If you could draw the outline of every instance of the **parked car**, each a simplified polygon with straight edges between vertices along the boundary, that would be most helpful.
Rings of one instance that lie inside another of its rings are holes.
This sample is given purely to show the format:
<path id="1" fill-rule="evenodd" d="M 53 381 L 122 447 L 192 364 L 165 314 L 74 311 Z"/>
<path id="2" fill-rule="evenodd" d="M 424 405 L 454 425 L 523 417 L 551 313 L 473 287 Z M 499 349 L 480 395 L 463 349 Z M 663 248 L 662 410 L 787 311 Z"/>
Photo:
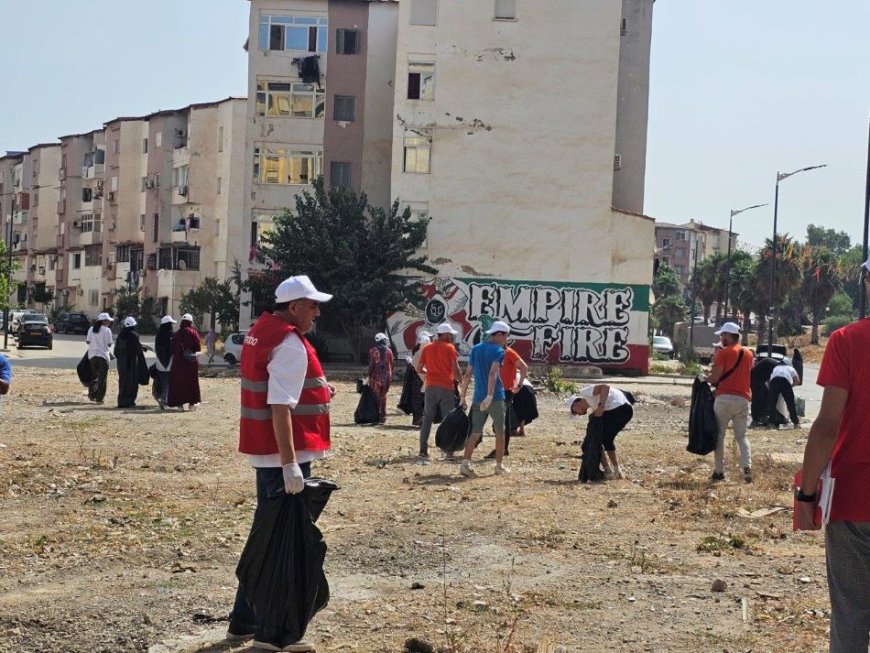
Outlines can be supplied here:
<path id="1" fill-rule="evenodd" d="M 674 354 L 674 348 L 671 339 L 665 336 L 653 336 L 652 344 L 653 351 L 658 354 L 673 358 Z"/>
<path id="2" fill-rule="evenodd" d="M 27 309 L 25 310 L 20 310 L 12 311 L 9 318 L 10 322 L 10 333 L 15 334 L 17 333 L 21 323 L 22 318 L 26 315 L 41 315 L 32 309 Z"/>
<path id="3" fill-rule="evenodd" d="M 65 334 L 68 333 L 77 333 L 86 334 L 90 326 L 90 322 L 86 314 L 79 312 L 62 313 L 57 321 L 56 328 L 57 332 Z"/>
<path id="4" fill-rule="evenodd" d="M 53 341 L 52 328 L 47 317 L 42 314 L 25 314 L 21 319 L 20 325 L 17 336 L 18 340 L 16 348 L 21 349 L 26 346 L 36 345 L 45 347 L 49 349 L 53 349 Z"/>
<path id="5" fill-rule="evenodd" d="M 223 358 L 231 367 L 240 361 L 241 353 L 242 348 L 247 331 L 232 334 L 224 341 L 224 351 Z"/>
<path id="6" fill-rule="evenodd" d="M 754 355 L 756 360 L 761 358 L 768 357 L 768 352 L 769 350 L 771 352 L 769 356 L 771 358 L 781 360 L 787 356 L 788 351 L 786 345 L 775 343 L 772 345 L 772 349 L 768 349 L 767 343 L 757 346 Z"/>

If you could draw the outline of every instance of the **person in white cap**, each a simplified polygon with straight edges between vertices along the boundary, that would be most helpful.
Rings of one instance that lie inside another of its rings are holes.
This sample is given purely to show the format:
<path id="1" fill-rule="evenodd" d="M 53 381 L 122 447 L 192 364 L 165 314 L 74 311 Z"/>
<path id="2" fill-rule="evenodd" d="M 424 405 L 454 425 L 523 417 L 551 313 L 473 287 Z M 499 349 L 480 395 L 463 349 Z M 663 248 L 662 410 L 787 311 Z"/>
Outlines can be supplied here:
<path id="1" fill-rule="evenodd" d="M 505 349 L 510 331 L 509 325 L 497 319 L 486 332 L 487 339 L 472 348 L 460 391 L 461 402 L 464 406 L 468 387 L 473 375 L 474 385 L 470 416 L 470 434 L 466 441 L 463 459 L 460 468 L 460 474 L 469 478 L 477 475 L 471 464 L 472 454 L 481 437 L 488 417 L 492 418 L 496 440 L 495 455 L 495 474 L 503 474 L 510 471 L 503 464 L 505 445 L 505 394 L 499 372 L 505 357 Z"/>
<path id="2" fill-rule="evenodd" d="M 408 407 L 412 416 L 412 426 L 418 427 L 421 426 L 423 417 L 425 404 L 424 385 L 424 379 L 419 370 L 420 362 L 423 350 L 427 346 L 432 342 L 431 335 L 425 331 L 421 331 L 417 336 L 416 343 L 411 352 L 410 363 L 409 367 L 411 375 L 411 381 L 408 394 Z"/>
<path id="3" fill-rule="evenodd" d="M 167 406 L 176 407 L 183 411 L 186 403 L 190 409 L 195 409 L 201 402 L 201 394 L 199 380 L 199 368 L 198 355 L 202 348 L 200 335 L 193 325 L 193 316 L 186 312 L 181 318 L 179 329 L 174 334 L 171 341 L 172 361 Z"/>
<path id="4" fill-rule="evenodd" d="M 712 482 L 724 480 L 724 442 L 727 426 L 731 422 L 740 453 L 744 481 L 748 483 L 753 481 L 752 469 L 751 448 L 747 436 L 751 395 L 750 377 L 753 364 L 753 353 L 740 345 L 740 327 L 734 322 L 725 322 L 717 332 L 722 346 L 715 355 L 711 372 L 705 380 L 716 386 L 714 406 L 719 431 L 717 445 L 714 455 L 714 471 L 711 477 Z"/>
<path id="5" fill-rule="evenodd" d="M 798 415 L 793 387 L 802 383 L 800 376 L 797 371 L 791 364 L 791 358 L 783 358 L 782 363 L 773 368 L 770 375 L 768 384 L 769 390 L 769 415 L 770 423 L 776 426 L 783 426 L 789 422 L 780 412 L 778 408 L 778 402 L 781 395 L 785 403 L 793 429 L 800 429 L 800 419 Z"/>
<path id="6" fill-rule="evenodd" d="M 436 327 L 437 340 L 422 348 L 416 368 L 423 379 L 424 407 L 419 439 L 418 463 L 427 464 L 429 459 L 428 446 L 431 427 L 439 413 L 443 417 L 456 407 L 456 389 L 461 377 L 461 371 L 458 362 L 458 353 L 454 343 L 454 337 L 459 333 L 451 324 L 444 322 Z"/>
<path id="7" fill-rule="evenodd" d="M 114 352 L 117 363 L 119 382 L 118 397 L 117 404 L 119 408 L 130 408 L 135 407 L 140 381 L 148 379 L 147 367 L 139 335 L 136 330 L 137 322 L 133 316 L 127 316 L 123 322 L 123 329 L 119 334 L 114 347 Z"/>
<path id="8" fill-rule="evenodd" d="M 616 453 L 615 439 L 633 418 L 633 408 L 629 399 L 623 391 L 606 384 L 584 386 L 577 394 L 570 396 L 567 403 L 571 416 L 585 416 L 589 410 L 593 411 L 590 420 L 601 419 L 602 445 L 598 458 L 598 462 L 603 470 L 604 477 L 608 480 L 625 478 Z M 594 457 L 591 465 L 596 466 Z"/>
<path id="9" fill-rule="evenodd" d="M 168 401 L 171 365 L 172 361 L 171 342 L 173 334 L 173 326 L 176 322 L 171 315 L 166 315 L 161 318 L 161 322 L 155 340 L 155 351 L 157 359 L 155 363 L 156 377 L 152 386 L 152 394 L 162 411 L 164 410 Z"/>
<path id="10" fill-rule="evenodd" d="M 799 487 L 795 487 L 796 527 L 801 530 L 819 530 L 823 525 L 817 520 L 820 480 L 826 475 L 826 486 L 835 479 L 827 523 L 824 528 L 827 576 L 831 610 L 829 651 L 837 653 L 867 651 L 870 638 L 870 569 L 870 500 L 870 475 L 868 471 L 870 448 L 869 417 L 867 396 L 870 385 L 870 320 L 862 319 L 832 332 L 825 348 L 817 380 L 824 389 L 818 416 L 811 427 L 805 449 Z M 869 260 L 863 264 L 865 298 L 870 299 L 870 264 Z"/>
<path id="11" fill-rule="evenodd" d="M 323 458 L 330 447 L 330 429 L 329 406 L 334 390 L 325 377 L 315 349 L 305 337 L 320 314 L 319 305 L 332 299 L 332 295 L 318 291 L 307 276 L 295 276 L 285 280 L 276 288 L 274 312 L 262 313 L 246 336 L 241 354 L 241 399 L 239 448 L 256 470 L 257 505 L 251 530 L 252 535 L 259 528 L 262 510 L 268 501 L 284 493 L 295 494 L 302 492 L 313 461 Z M 254 648 L 278 651 L 313 651 L 314 647 L 305 642 L 272 641 L 266 637 L 240 586 L 230 617 L 227 639 L 238 641 L 254 637 Z"/>
<path id="12" fill-rule="evenodd" d="M 386 411 L 387 395 L 393 377 L 394 361 L 393 353 L 389 347 L 389 339 L 385 333 L 377 333 L 374 339 L 376 344 L 368 350 L 368 383 L 378 403 L 379 419 L 379 424 L 384 425 L 386 418 Z"/>
<path id="13" fill-rule="evenodd" d="M 87 332 L 86 339 L 88 346 L 88 356 L 91 369 L 91 380 L 88 393 L 89 400 L 99 404 L 103 403 L 106 392 L 106 384 L 113 341 L 111 326 L 113 319 L 108 313 L 102 312 L 97 317 L 92 326 Z"/>

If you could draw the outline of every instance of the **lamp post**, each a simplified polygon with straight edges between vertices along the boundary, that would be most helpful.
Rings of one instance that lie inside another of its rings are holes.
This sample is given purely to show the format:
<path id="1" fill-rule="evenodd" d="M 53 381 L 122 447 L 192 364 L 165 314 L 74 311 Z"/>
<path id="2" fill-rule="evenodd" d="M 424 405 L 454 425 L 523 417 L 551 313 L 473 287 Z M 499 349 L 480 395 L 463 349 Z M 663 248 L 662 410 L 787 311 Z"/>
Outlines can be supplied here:
<path id="1" fill-rule="evenodd" d="M 774 212 L 772 247 L 771 254 L 772 258 L 771 263 L 770 283 L 769 292 L 769 326 L 767 355 L 771 357 L 773 350 L 774 329 L 776 312 L 774 301 L 775 297 L 776 260 L 777 252 L 777 231 L 778 209 L 779 187 L 780 182 L 792 176 L 800 173 L 822 168 L 827 167 L 827 163 L 803 168 L 791 172 L 785 173 L 777 172 L 776 178 Z"/>
<path id="2" fill-rule="evenodd" d="M 4 314 L 4 330 L 3 349 L 8 351 L 8 337 L 10 325 L 9 323 L 10 309 L 10 301 L 12 273 L 12 241 L 13 223 L 15 211 L 15 195 L 13 191 L 11 195 L 11 211 L 8 219 L 7 242 L 7 271 L 6 275 L 7 289 L 6 303 Z"/>
<path id="3" fill-rule="evenodd" d="M 728 318 L 730 282 L 730 271 L 732 247 L 732 234 L 733 218 L 739 214 L 750 210 L 769 205 L 767 204 L 759 204 L 736 210 L 731 209 L 730 213 L 728 235 L 728 244 L 726 264 L 726 280 L 725 289 L 724 312 L 724 319 Z"/>

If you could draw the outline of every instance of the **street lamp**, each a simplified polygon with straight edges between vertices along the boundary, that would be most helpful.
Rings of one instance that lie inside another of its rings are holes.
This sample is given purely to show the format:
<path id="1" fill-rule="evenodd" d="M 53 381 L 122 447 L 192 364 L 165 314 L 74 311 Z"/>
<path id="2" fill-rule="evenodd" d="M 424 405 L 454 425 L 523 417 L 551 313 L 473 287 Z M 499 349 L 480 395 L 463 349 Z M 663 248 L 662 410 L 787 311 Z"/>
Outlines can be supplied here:
<path id="1" fill-rule="evenodd" d="M 769 295 L 769 329 L 767 355 L 771 356 L 773 352 L 773 345 L 775 318 L 776 311 L 774 301 L 776 269 L 777 241 L 778 201 L 779 193 L 779 183 L 787 178 L 800 173 L 822 168 L 827 167 L 827 163 L 803 168 L 787 173 L 783 173 L 777 172 L 776 180 L 772 245 L 771 256 L 772 254 Z"/>
<path id="2" fill-rule="evenodd" d="M 733 217 L 741 213 L 754 209 L 766 206 L 769 204 L 759 204 L 736 210 L 731 209 L 730 213 L 728 235 L 728 245 L 726 267 L 726 281 L 724 307 L 724 318 L 727 319 L 728 317 L 730 282 L 730 270 L 732 246 L 732 233 Z"/>

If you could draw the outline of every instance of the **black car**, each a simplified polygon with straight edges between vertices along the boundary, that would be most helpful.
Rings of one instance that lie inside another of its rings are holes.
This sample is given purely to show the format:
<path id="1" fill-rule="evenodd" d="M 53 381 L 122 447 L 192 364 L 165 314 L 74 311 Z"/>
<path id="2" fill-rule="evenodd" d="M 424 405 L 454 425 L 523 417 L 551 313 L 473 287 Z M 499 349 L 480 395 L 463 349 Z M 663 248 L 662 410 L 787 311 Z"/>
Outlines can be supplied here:
<path id="1" fill-rule="evenodd" d="M 86 334 L 91 325 L 89 320 L 86 314 L 79 312 L 63 313 L 58 320 L 56 327 L 59 333 L 77 333 Z"/>
<path id="2" fill-rule="evenodd" d="M 49 349 L 53 349 L 53 340 L 52 329 L 47 317 L 41 314 L 27 314 L 21 318 L 21 322 L 17 336 L 18 339 L 17 348 L 21 349 L 26 346 L 32 345 L 43 346 Z"/>

